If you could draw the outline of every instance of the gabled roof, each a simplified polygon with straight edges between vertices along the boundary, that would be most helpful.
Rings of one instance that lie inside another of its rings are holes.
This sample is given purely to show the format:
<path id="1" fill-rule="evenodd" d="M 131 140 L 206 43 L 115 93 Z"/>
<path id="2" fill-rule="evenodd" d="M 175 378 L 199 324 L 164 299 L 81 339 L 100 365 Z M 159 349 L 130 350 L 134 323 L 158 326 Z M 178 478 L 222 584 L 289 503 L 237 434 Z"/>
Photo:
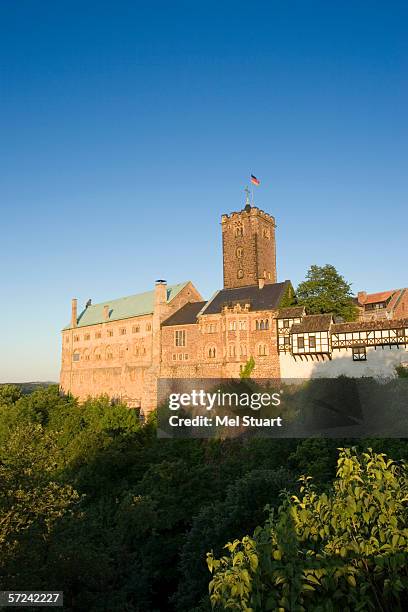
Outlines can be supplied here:
<path id="1" fill-rule="evenodd" d="M 186 304 L 173 314 L 167 319 L 162 323 L 162 326 L 171 326 L 178 325 L 193 324 L 197 322 L 197 316 L 200 311 L 206 303 L 204 300 L 199 302 L 190 302 Z"/>
<path id="2" fill-rule="evenodd" d="M 208 303 L 203 309 L 201 314 L 205 315 L 210 314 L 215 314 L 221 312 L 224 306 L 233 306 L 237 304 L 245 305 L 249 303 L 251 311 L 257 311 L 277 309 L 287 289 L 291 286 L 290 281 L 287 280 L 281 283 L 267 284 L 261 289 L 256 285 L 244 286 L 244 287 L 220 290 Z"/>
<path id="3" fill-rule="evenodd" d="M 294 324 L 291 329 L 291 333 L 299 333 L 323 331 L 327 331 L 330 329 L 332 322 L 332 314 L 317 314 L 315 315 L 308 315 L 304 317 L 301 323 Z"/>
<path id="4" fill-rule="evenodd" d="M 77 327 L 83 327 L 103 323 L 105 322 L 104 313 L 104 306 L 109 305 L 109 321 L 120 320 L 153 313 L 154 305 L 154 290 L 147 292 L 133 295 L 112 300 L 107 300 L 101 303 L 91 305 L 84 309 L 78 317 L 77 323 Z M 174 285 L 167 286 L 167 302 L 171 302 L 178 294 L 190 281 Z M 64 329 L 70 329 L 72 325 L 68 324 Z"/>
<path id="5" fill-rule="evenodd" d="M 305 314 L 305 310 L 304 306 L 293 306 L 291 307 L 283 308 L 278 311 L 277 319 L 286 319 L 297 318 L 301 317 Z"/>
<path id="6" fill-rule="evenodd" d="M 334 324 L 331 327 L 332 333 L 344 333 L 349 332 L 364 331 L 388 329 L 397 329 L 408 328 L 408 319 L 383 319 L 385 320 L 369 321 L 360 321 L 344 323 Z"/>

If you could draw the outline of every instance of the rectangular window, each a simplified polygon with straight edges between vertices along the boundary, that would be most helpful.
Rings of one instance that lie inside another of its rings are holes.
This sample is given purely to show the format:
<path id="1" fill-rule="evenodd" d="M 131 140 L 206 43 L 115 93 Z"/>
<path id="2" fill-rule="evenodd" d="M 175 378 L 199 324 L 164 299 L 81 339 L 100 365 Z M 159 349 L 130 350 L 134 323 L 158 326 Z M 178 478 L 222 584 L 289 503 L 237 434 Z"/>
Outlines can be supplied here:
<path id="1" fill-rule="evenodd" d="M 316 347 L 316 337 L 314 336 L 309 336 L 309 348 L 311 349 L 315 349 Z"/>
<path id="2" fill-rule="evenodd" d="M 353 361 L 363 361 L 367 360 L 366 349 L 366 347 L 355 347 L 353 348 L 352 349 Z"/>
<path id="3" fill-rule="evenodd" d="M 396 332 L 396 336 L 400 338 L 405 336 L 405 330 L 403 329 L 397 329 Z"/>
<path id="4" fill-rule="evenodd" d="M 108 330 L 107 334 L 109 338 L 110 337 L 113 337 L 113 332 L 112 330 Z"/>
<path id="5" fill-rule="evenodd" d="M 298 336 L 298 349 L 304 349 L 304 337 L 302 336 Z"/>
<path id="6" fill-rule="evenodd" d="M 74 338 L 74 342 L 78 342 L 80 340 L 80 336 L 79 335 L 75 335 Z"/>
<path id="7" fill-rule="evenodd" d="M 151 331 L 152 327 L 151 323 L 147 323 L 146 325 L 146 329 L 147 331 Z"/>
<path id="8" fill-rule="evenodd" d="M 101 337 L 101 332 L 96 332 L 95 335 L 95 339 L 100 339 Z"/>
<path id="9" fill-rule="evenodd" d="M 74 353 L 73 356 L 73 360 L 74 362 L 78 362 L 80 359 L 80 354 L 78 353 Z"/>
<path id="10" fill-rule="evenodd" d="M 242 331 L 246 330 L 246 321 L 244 320 L 240 320 L 239 323 L 239 329 Z"/>
<path id="11" fill-rule="evenodd" d="M 126 328 L 120 328 L 120 335 L 126 335 L 126 330 L 127 332 Z"/>
<path id="12" fill-rule="evenodd" d="M 188 354 L 184 354 L 184 360 L 188 360 L 189 359 L 189 355 Z"/>
<path id="13" fill-rule="evenodd" d="M 186 346 L 186 334 L 185 330 L 179 330 L 175 331 L 175 346 L 179 347 L 183 347 Z"/>
<path id="14" fill-rule="evenodd" d="M 177 359 L 177 354 L 173 354 L 172 357 L 173 361 L 176 361 Z"/>
<path id="15" fill-rule="evenodd" d="M 84 336 L 84 340 L 90 340 L 90 334 L 85 334 Z"/>
<path id="16" fill-rule="evenodd" d="M 284 319 L 283 322 L 283 327 L 285 328 L 289 328 L 289 319 Z"/>
<path id="17" fill-rule="evenodd" d="M 230 321 L 229 326 L 229 330 L 234 331 L 236 330 L 236 321 Z"/>

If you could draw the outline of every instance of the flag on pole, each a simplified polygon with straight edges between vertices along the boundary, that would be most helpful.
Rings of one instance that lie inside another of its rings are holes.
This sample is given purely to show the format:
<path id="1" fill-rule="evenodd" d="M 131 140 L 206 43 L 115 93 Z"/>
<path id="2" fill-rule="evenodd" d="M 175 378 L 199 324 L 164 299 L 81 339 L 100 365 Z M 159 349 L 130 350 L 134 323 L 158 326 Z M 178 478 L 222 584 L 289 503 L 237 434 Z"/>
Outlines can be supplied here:
<path id="1" fill-rule="evenodd" d="M 251 173 L 250 179 L 252 183 L 258 186 L 260 185 L 260 180 L 252 174 Z"/>

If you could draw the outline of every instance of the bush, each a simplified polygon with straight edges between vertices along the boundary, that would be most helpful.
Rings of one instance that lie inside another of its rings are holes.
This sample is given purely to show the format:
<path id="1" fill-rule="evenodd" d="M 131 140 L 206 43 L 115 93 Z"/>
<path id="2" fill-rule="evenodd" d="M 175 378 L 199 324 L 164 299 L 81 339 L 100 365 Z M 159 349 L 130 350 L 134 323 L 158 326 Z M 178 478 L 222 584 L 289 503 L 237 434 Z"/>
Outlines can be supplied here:
<path id="1" fill-rule="evenodd" d="M 211 602 L 215 610 L 289 611 L 317 610 L 402 610 L 408 590 L 407 468 L 405 463 L 397 463 L 371 451 L 358 455 L 347 449 L 341 449 L 337 467 L 337 475 L 330 493 L 317 494 L 308 477 L 303 477 L 300 496 L 287 497 L 276 515 L 272 512 L 263 527 L 257 527 L 252 538 L 247 536 L 226 545 L 227 555 L 217 560 L 211 552 L 207 556 L 208 566 L 213 575 L 210 585 Z"/>

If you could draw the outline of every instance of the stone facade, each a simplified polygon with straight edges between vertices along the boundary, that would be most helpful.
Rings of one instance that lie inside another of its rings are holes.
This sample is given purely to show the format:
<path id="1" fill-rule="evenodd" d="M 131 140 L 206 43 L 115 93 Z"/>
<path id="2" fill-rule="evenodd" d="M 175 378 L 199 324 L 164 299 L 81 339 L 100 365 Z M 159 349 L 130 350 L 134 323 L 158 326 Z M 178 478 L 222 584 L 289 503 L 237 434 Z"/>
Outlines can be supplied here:
<path id="1" fill-rule="evenodd" d="M 247 204 L 242 211 L 222 216 L 223 264 L 224 288 L 230 288 L 246 286 L 256 284 L 261 277 L 265 283 L 277 283 L 275 230 L 275 218 L 256 207 L 252 207 Z"/>

